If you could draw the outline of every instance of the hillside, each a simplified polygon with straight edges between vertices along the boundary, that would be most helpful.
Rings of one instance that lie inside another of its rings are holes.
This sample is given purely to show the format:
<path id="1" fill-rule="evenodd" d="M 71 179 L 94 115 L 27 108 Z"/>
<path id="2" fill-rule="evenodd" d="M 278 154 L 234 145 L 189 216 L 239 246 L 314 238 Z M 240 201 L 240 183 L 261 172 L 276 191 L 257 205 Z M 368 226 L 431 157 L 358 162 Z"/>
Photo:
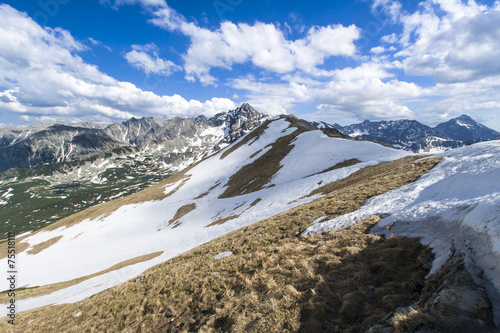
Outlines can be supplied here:
<path id="1" fill-rule="evenodd" d="M 157 185 L 137 194 L 97 206 L 64 219 L 34 234 L 24 236 L 18 246 L 26 250 L 18 255 L 23 264 L 23 274 L 19 276 L 19 285 L 29 287 L 52 285 L 51 290 L 62 289 L 47 296 L 20 301 L 20 306 L 26 309 L 53 303 L 76 301 L 128 280 L 148 268 L 229 232 L 311 201 L 322 195 L 312 193 L 325 184 L 344 178 L 367 166 L 404 157 L 407 153 L 369 142 L 360 142 L 326 134 L 292 117 L 285 117 L 269 120 L 233 145 Z M 108 271 L 117 264 L 125 267 Z M 0 288 L 5 290 L 7 282 L 2 282 Z"/>
<path id="2" fill-rule="evenodd" d="M 47 329 L 60 331 L 87 330 L 122 332 L 133 330 L 148 332 L 163 330 L 178 332 L 189 330 L 226 331 L 245 328 L 251 331 L 276 330 L 294 331 L 302 326 L 315 329 L 337 325 L 332 318 L 325 320 L 342 301 L 352 297 L 352 293 L 375 284 L 378 296 L 367 310 L 382 306 L 382 300 L 385 296 L 383 315 L 378 311 L 366 324 L 374 322 L 396 307 L 410 305 L 412 294 L 399 297 L 406 284 L 394 285 L 405 273 L 420 281 L 420 289 L 428 269 L 422 266 L 433 257 L 415 240 L 398 240 L 398 244 L 386 244 L 382 239 L 366 234 L 366 230 L 375 220 L 343 235 L 331 234 L 314 238 L 298 238 L 297 234 L 315 220 L 326 215 L 333 217 L 355 210 L 368 198 L 413 181 L 435 165 L 438 161 L 429 159 L 414 163 L 416 157 L 407 157 L 396 161 L 383 163 L 358 170 L 345 179 L 318 188 L 318 192 L 326 194 L 322 197 L 265 220 L 237 230 L 154 267 L 120 286 L 110 289 L 81 302 L 36 310 L 24 313 L 18 327 L 37 332 Z M 372 276 L 361 270 L 367 264 L 358 262 L 363 257 L 374 265 L 392 265 L 379 260 L 394 260 L 403 249 L 409 249 L 406 263 L 409 269 L 403 273 L 400 267 L 384 276 Z M 362 315 L 343 311 L 340 320 L 349 326 Z M 211 257 L 228 251 L 234 254 L 218 260 Z M 344 274 L 328 277 L 326 272 L 336 272 L 339 268 Z M 23 297 L 37 293 L 36 289 L 27 290 Z M 372 257 L 373 247 L 379 248 L 379 254 Z M 395 251 L 388 258 L 388 251 L 395 247 Z"/>
<path id="3" fill-rule="evenodd" d="M 487 301 L 459 263 L 452 262 L 443 270 L 443 274 L 425 281 L 433 256 L 418 240 L 402 237 L 388 238 L 367 234 L 371 227 L 381 219 L 377 216 L 373 216 L 347 229 L 299 238 L 297 234 L 318 219 L 333 218 L 355 210 L 367 199 L 403 185 L 411 183 L 434 166 L 440 159 L 420 159 L 408 157 L 364 168 L 337 182 L 331 183 L 317 190 L 327 195 L 270 218 L 232 232 L 150 269 L 126 283 L 98 294 L 85 301 L 24 312 L 17 329 L 33 332 L 53 331 L 68 332 L 80 331 L 139 332 L 181 332 L 192 331 L 215 332 L 243 331 L 258 332 L 313 332 L 324 331 L 363 332 L 369 329 L 374 332 L 390 329 L 400 332 L 492 332 L 492 317 L 487 305 L 470 313 L 455 313 L 461 309 L 446 304 L 445 312 L 439 308 L 443 302 L 429 295 L 443 295 L 453 290 L 448 282 L 459 279 L 462 293 L 477 295 Z M 437 304 L 426 310 L 425 303 Z"/>
<path id="4" fill-rule="evenodd" d="M 411 236 L 422 235 L 424 244 L 430 243 L 437 260 L 417 239 L 402 237 L 391 224 L 391 236 L 368 234 L 386 226 L 392 207 L 404 208 L 379 195 L 387 193 L 402 202 L 427 191 L 435 198 L 431 185 L 436 173 L 446 180 L 449 175 L 457 175 L 444 182 L 451 193 L 461 187 L 467 187 L 480 169 L 486 174 L 496 165 L 485 166 L 482 159 L 497 155 L 498 142 L 470 146 L 442 156 L 445 160 L 432 169 L 442 157 L 426 158 L 372 143 L 348 139 L 331 128 L 324 132 L 293 117 L 272 118 L 226 149 L 192 166 L 180 173 L 144 191 L 97 206 L 65 219 L 38 232 L 18 238 L 19 261 L 23 263 L 23 274 L 19 276 L 18 305 L 23 312 L 17 328 L 27 331 L 130 331 L 153 332 L 164 330 L 176 332 L 193 331 L 357 331 L 392 329 L 400 332 L 423 328 L 425 332 L 462 331 L 491 332 L 493 327 L 493 315 L 487 292 L 497 310 L 497 301 L 490 285 L 496 286 L 494 271 L 480 282 L 474 270 L 467 252 L 444 257 L 441 248 L 453 241 L 447 237 L 436 243 L 426 241 L 425 227 L 418 224 Z M 305 237 L 298 237 L 306 228 L 332 224 L 337 218 L 358 223 L 349 228 Z M 491 193 L 492 206 L 484 205 L 483 217 L 496 205 L 496 183 L 482 190 Z M 469 212 L 458 200 L 438 204 L 453 210 Z M 358 215 L 372 202 L 381 203 L 367 215 Z M 473 242 L 467 242 L 471 251 L 484 248 Z M 470 195 L 482 194 L 480 181 Z M 50 304 L 62 304 L 54 307 L 35 309 Z M 425 279 L 432 266 L 433 278 Z M 492 218 L 493 236 L 497 222 Z M 438 229 L 430 229 L 430 233 L 439 235 Z M 352 221 L 351 213 L 361 218 Z M 445 192 L 442 201 L 452 194 Z M 475 284 L 485 284 L 485 290 Z"/>

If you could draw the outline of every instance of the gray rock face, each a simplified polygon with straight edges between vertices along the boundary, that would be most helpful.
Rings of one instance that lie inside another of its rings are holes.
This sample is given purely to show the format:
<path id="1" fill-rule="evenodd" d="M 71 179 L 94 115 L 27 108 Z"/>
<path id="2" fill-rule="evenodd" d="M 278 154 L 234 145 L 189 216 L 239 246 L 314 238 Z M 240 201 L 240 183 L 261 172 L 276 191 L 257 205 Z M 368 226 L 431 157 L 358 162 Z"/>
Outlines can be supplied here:
<path id="1" fill-rule="evenodd" d="M 24 168 L 31 167 L 43 164 L 65 161 L 78 156 L 87 156 L 99 152 L 115 148 L 121 145 L 99 129 L 70 126 L 61 124 L 55 124 L 41 130 L 29 131 L 26 134 L 22 132 L 15 136 L 16 132 L 12 131 L 13 134 L 3 136 L 4 140 L 0 146 L 0 172 L 12 168 Z"/>

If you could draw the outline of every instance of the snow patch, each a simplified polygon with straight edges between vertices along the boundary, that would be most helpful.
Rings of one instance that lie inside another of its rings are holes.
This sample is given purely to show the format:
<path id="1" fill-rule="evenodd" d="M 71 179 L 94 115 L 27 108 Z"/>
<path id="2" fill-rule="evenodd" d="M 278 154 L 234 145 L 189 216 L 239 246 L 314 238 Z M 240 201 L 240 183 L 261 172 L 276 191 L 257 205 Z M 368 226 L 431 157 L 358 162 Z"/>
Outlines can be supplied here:
<path id="1" fill-rule="evenodd" d="M 212 259 L 220 259 L 228 257 L 234 254 L 233 253 L 232 251 L 225 251 L 227 252 L 223 252 L 213 256 Z"/>

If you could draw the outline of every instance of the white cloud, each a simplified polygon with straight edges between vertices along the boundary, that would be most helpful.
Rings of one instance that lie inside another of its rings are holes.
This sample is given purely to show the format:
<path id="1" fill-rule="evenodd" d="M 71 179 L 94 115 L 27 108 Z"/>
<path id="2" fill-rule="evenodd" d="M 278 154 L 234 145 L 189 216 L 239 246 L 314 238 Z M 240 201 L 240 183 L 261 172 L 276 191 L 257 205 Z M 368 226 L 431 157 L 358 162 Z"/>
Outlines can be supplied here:
<path id="1" fill-rule="evenodd" d="M 129 52 L 124 56 L 127 61 L 133 66 L 137 68 L 142 71 L 148 75 L 152 73 L 157 74 L 163 76 L 169 76 L 172 72 L 182 70 L 181 67 L 168 60 L 160 59 L 158 54 L 159 50 L 157 46 L 153 42 L 145 45 L 132 45 L 133 50 Z"/>
<path id="2" fill-rule="evenodd" d="M 297 104 L 302 103 L 316 104 L 318 109 L 314 117 L 330 118 L 334 115 L 342 114 L 343 116 L 350 115 L 350 118 L 379 119 L 414 118 L 415 114 L 406 104 L 407 100 L 418 98 L 430 92 L 413 83 L 398 81 L 386 69 L 393 68 L 393 64 L 369 62 L 354 68 L 339 69 L 332 72 L 331 80 L 326 82 L 290 75 L 281 77 L 285 83 L 272 83 L 259 80 L 252 76 L 232 80 L 229 84 L 235 88 L 249 92 L 246 96 L 253 104 L 268 108 L 276 113 L 283 113 L 292 111 Z"/>
<path id="3" fill-rule="evenodd" d="M 431 34 L 421 38 L 407 50 L 409 55 L 403 62 L 406 73 L 414 75 L 430 75 L 435 77 L 436 82 L 464 82 L 479 79 L 487 76 L 500 75 L 500 30 L 500 11 L 493 10 L 471 16 L 465 16 L 442 25 Z"/>
<path id="4" fill-rule="evenodd" d="M 74 39 L 68 31 L 61 29 L 45 29 L 41 27 L 25 14 L 18 11 L 7 5 L 0 5 L 0 80 L 0 87 L 5 88 L 0 93 L 0 111 L 13 112 L 24 115 L 26 119 L 43 119 L 50 117 L 60 120 L 76 119 L 83 116 L 88 120 L 98 119 L 104 121 L 113 121 L 141 115 L 166 116 L 192 116 L 202 114 L 209 116 L 222 111 L 226 111 L 235 107 L 234 101 L 224 98 L 213 98 L 204 102 L 193 100 L 188 101 L 178 95 L 168 96 L 159 96 L 151 92 L 141 90 L 131 83 L 119 81 L 99 71 L 98 67 L 85 63 L 76 53 L 85 49 L 85 46 Z"/>
<path id="5" fill-rule="evenodd" d="M 381 37 L 381 41 L 386 43 L 391 44 L 397 43 L 399 39 L 397 35 L 398 34 L 392 33 L 390 35 L 386 35 Z"/>
<path id="6" fill-rule="evenodd" d="M 354 41 L 360 37 L 360 30 L 354 25 L 346 27 L 341 25 L 333 25 L 310 28 L 305 39 L 287 40 L 284 33 L 276 25 L 257 22 L 252 25 L 242 23 L 238 24 L 226 21 L 222 23 L 217 30 L 204 29 L 186 21 L 184 17 L 172 9 L 168 7 L 152 11 L 154 18 L 150 20 L 151 23 L 167 30 L 176 30 L 180 31 L 191 39 L 191 44 L 184 57 L 184 67 L 187 79 L 193 81 L 197 79 L 205 85 L 216 84 L 217 79 L 210 74 L 210 70 L 215 67 L 229 69 L 235 64 L 251 63 L 255 66 L 273 73 L 287 73 L 299 70 L 309 73 L 313 73 L 318 65 L 322 65 L 326 59 L 332 56 L 353 56 L 357 53 Z"/>

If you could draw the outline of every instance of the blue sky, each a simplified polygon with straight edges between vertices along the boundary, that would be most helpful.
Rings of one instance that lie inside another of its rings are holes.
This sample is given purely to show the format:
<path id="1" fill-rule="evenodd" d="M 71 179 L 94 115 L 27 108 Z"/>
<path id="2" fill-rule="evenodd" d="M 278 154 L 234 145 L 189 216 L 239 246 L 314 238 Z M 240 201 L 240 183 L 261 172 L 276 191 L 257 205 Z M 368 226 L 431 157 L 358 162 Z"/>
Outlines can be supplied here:
<path id="1" fill-rule="evenodd" d="M 208 116 L 234 108 L 247 101 L 260 111 L 271 115 L 290 113 L 306 119 L 348 124 L 365 120 L 416 119 L 431 126 L 465 113 L 495 129 L 500 130 L 500 1 L 428 0 L 422 1 L 368 0 L 349 1 L 239 0 L 184 1 L 146 0 L 14 0 L 0 2 L 0 127 L 10 127 L 55 121 L 76 122 L 91 121 L 103 124 L 144 116 L 167 118 L 203 115 Z"/>

